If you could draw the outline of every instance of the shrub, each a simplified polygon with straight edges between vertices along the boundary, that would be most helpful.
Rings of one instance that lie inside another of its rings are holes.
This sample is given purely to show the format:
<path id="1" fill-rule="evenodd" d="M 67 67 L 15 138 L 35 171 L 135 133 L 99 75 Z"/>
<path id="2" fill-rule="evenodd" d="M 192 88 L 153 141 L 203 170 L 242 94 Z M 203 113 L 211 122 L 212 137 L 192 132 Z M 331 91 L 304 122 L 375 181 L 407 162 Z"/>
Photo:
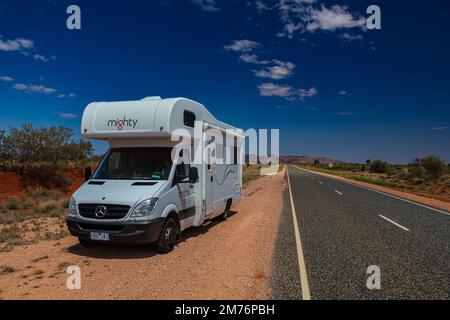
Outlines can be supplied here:
<path id="1" fill-rule="evenodd" d="M 66 192 L 70 189 L 68 189 L 73 183 L 72 179 L 65 177 L 61 175 L 56 175 L 55 177 L 54 186 L 63 192 Z"/>
<path id="2" fill-rule="evenodd" d="M 380 160 L 374 160 L 376 161 L 372 161 L 370 165 L 370 172 L 375 173 L 387 173 L 389 170 L 389 165 L 387 162 Z"/>
<path id="3" fill-rule="evenodd" d="M 428 179 L 435 180 L 443 176 L 446 170 L 444 161 L 442 161 L 439 157 L 431 155 L 421 159 L 420 163 L 423 168 L 424 168 L 425 174 Z"/>
<path id="4" fill-rule="evenodd" d="M 8 202 L 7 207 L 7 209 L 11 210 L 15 210 L 19 209 L 19 206 L 16 199 L 12 199 Z"/>
<path id="5" fill-rule="evenodd" d="M 5 274 L 14 272 L 15 270 L 14 268 L 8 265 L 4 264 L 3 264 L 1 265 L 0 266 L 0 273 Z"/>

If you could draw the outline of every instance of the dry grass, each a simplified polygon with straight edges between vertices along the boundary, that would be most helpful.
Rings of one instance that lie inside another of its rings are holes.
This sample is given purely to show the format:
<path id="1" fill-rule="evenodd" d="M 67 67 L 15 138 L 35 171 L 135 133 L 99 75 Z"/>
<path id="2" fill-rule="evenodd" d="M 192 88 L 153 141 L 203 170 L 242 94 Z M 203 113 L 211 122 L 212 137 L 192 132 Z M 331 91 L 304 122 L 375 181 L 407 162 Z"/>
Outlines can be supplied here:
<path id="1" fill-rule="evenodd" d="M 404 172 L 390 174 L 386 174 L 365 172 L 357 172 L 329 170 L 328 169 L 311 166 L 299 165 L 300 166 L 310 170 L 329 174 L 339 176 L 357 181 L 364 182 L 401 191 L 411 192 L 418 195 L 443 201 L 450 202 L 450 175 L 448 174 L 436 180 L 428 180 L 421 178 L 411 178 Z"/>
<path id="2" fill-rule="evenodd" d="M 68 232 L 64 230 L 64 223 L 66 215 L 68 203 L 68 196 L 58 191 L 54 191 L 41 188 L 29 188 L 24 191 L 23 195 L 3 199 L 6 204 L 0 207 L 0 252 L 5 251 L 10 251 L 14 246 L 27 244 L 42 240 L 51 240 L 60 239 L 67 236 Z"/>

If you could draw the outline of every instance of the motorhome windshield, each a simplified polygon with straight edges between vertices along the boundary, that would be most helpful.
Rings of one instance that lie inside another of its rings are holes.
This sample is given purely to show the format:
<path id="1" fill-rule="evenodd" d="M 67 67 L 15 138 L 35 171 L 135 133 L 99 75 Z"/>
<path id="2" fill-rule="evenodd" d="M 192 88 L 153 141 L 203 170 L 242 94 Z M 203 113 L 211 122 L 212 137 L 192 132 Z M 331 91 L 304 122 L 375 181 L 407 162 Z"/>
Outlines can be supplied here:
<path id="1" fill-rule="evenodd" d="M 172 148 L 120 148 L 115 149 L 111 149 L 103 160 L 94 174 L 93 179 L 112 180 L 168 180 L 172 165 L 171 154 Z"/>

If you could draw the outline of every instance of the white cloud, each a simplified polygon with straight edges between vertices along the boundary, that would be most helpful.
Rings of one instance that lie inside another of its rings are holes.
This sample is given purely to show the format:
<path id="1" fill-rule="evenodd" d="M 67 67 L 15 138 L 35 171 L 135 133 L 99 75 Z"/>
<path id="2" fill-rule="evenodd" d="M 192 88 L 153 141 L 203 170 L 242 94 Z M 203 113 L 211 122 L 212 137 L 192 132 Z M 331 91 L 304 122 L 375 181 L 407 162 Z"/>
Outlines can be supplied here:
<path id="1" fill-rule="evenodd" d="M 352 94 L 347 91 L 343 90 L 340 91 L 338 91 L 338 94 L 344 96 L 349 96 Z"/>
<path id="2" fill-rule="evenodd" d="M 260 78 L 270 78 L 268 79 L 278 80 L 287 78 L 291 76 L 296 66 L 293 63 L 289 62 L 285 62 L 278 60 L 273 60 L 274 65 L 266 67 L 261 70 L 254 70 L 255 77 L 256 76 Z"/>
<path id="3" fill-rule="evenodd" d="M 267 61 L 260 61 L 256 55 L 254 54 L 242 54 L 239 59 L 244 62 L 246 63 L 261 64 L 266 64 L 269 62 Z"/>
<path id="4" fill-rule="evenodd" d="M 303 99 L 308 97 L 309 98 L 314 96 L 318 94 L 319 93 L 317 89 L 314 87 L 313 87 L 309 89 L 301 89 L 298 91 L 298 95 L 303 101 Z"/>
<path id="5" fill-rule="evenodd" d="M 0 81 L 6 82 L 10 82 L 14 80 L 12 77 L 6 76 L 0 76 Z"/>
<path id="6" fill-rule="evenodd" d="M 57 57 L 53 56 L 48 57 L 43 55 L 38 54 L 34 54 L 36 55 L 33 55 L 33 59 L 36 61 L 45 62 L 47 62 L 51 60 L 55 60 L 56 58 Z"/>
<path id="7" fill-rule="evenodd" d="M 191 0 L 191 2 L 192 2 L 198 6 L 203 10 L 209 12 L 215 12 L 220 10 L 217 6 L 216 1 L 214 0 Z"/>
<path id="8" fill-rule="evenodd" d="M 59 115 L 61 118 L 70 119 L 75 119 L 79 117 L 77 114 L 71 113 L 59 113 Z"/>
<path id="9" fill-rule="evenodd" d="M 291 86 L 285 85 L 279 85 L 272 83 L 264 83 L 258 86 L 258 88 L 261 96 L 273 96 L 289 98 L 293 95 L 293 90 Z"/>
<path id="10" fill-rule="evenodd" d="M 61 94 L 63 93 L 60 94 L 59 93 L 57 97 L 61 99 L 64 98 L 65 98 L 65 94 Z"/>
<path id="11" fill-rule="evenodd" d="M 40 85 L 33 85 L 35 84 L 27 85 L 19 83 L 17 83 L 14 85 L 14 89 L 27 92 L 28 93 L 47 94 L 52 94 L 56 92 L 57 90 L 53 88 L 47 87 Z"/>
<path id="12" fill-rule="evenodd" d="M 337 112 L 336 114 L 339 116 L 351 116 L 355 115 L 355 112 L 350 112 L 345 111 L 341 112 Z"/>
<path id="13" fill-rule="evenodd" d="M 69 93 L 69 95 L 67 95 L 71 98 L 74 98 L 78 96 L 74 93 Z"/>
<path id="14" fill-rule="evenodd" d="M 250 52 L 257 48 L 260 44 L 257 42 L 245 39 L 241 40 L 236 40 L 230 45 L 225 46 L 224 48 L 229 51 L 240 52 Z"/>
<path id="15" fill-rule="evenodd" d="M 359 16 L 354 16 L 349 12 L 347 11 L 347 7 L 336 5 L 328 8 L 323 5 L 322 4 L 321 9 L 314 9 L 312 8 L 308 10 L 308 15 L 303 19 L 307 23 L 306 30 L 313 32 L 317 30 L 335 31 L 337 29 L 346 28 L 364 28 L 367 20 L 363 17 Z"/>
<path id="16" fill-rule="evenodd" d="M 346 41 L 351 41 L 362 40 L 363 38 L 363 36 L 359 34 L 343 33 L 343 34 L 339 36 L 340 39 Z"/>
<path id="17" fill-rule="evenodd" d="M 294 72 L 296 65 L 291 62 L 286 62 L 279 60 L 275 59 L 271 60 L 259 60 L 258 55 L 245 53 L 241 55 L 239 59 L 244 62 L 247 63 L 259 65 L 265 65 L 264 69 L 256 70 L 252 70 L 256 77 L 262 78 L 266 78 L 274 80 L 279 80 L 287 78 L 291 76 Z"/>
<path id="18" fill-rule="evenodd" d="M 303 89 L 295 90 L 292 86 L 286 85 L 280 85 L 272 83 L 264 83 L 258 86 L 258 88 L 261 96 L 272 96 L 281 97 L 285 98 L 289 100 L 301 99 L 302 100 L 307 97 L 312 97 L 318 94 L 318 90 L 313 87 L 310 89 Z"/>
<path id="19" fill-rule="evenodd" d="M 17 51 L 21 51 L 35 47 L 34 46 L 34 42 L 31 40 L 23 38 L 19 38 L 12 40 L 4 40 L 0 38 L 0 51 L 12 52 Z"/>
<path id="20" fill-rule="evenodd" d="M 364 29 L 366 24 L 366 20 L 362 15 L 351 13 L 346 6 L 335 5 L 330 7 L 324 5 L 316 6 L 317 1 L 311 0 L 279 0 L 277 7 L 284 26 L 284 31 L 277 33 L 279 37 L 285 36 L 292 38 L 295 32 L 314 32 L 318 30 L 333 31 L 340 29 L 344 29 L 359 28 Z"/>
<path id="21" fill-rule="evenodd" d="M 450 127 L 445 126 L 442 126 L 438 127 L 433 127 L 432 130 L 440 131 L 441 130 L 446 130 Z"/>

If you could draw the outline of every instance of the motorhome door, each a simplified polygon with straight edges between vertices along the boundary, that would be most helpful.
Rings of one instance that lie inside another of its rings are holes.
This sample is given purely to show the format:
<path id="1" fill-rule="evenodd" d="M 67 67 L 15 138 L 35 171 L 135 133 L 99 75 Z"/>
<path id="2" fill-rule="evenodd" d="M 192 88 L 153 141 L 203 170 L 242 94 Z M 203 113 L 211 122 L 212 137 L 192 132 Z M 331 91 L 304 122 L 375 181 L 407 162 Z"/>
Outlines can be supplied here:
<path id="1" fill-rule="evenodd" d="M 215 172 L 215 166 L 214 162 L 215 154 L 215 139 L 214 135 L 209 132 L 211 131 L 207 131 L 204 133 L 205 153 L 205 214 L 208 215 L 213 212 L 214 208 L 214 194 Z"/>

